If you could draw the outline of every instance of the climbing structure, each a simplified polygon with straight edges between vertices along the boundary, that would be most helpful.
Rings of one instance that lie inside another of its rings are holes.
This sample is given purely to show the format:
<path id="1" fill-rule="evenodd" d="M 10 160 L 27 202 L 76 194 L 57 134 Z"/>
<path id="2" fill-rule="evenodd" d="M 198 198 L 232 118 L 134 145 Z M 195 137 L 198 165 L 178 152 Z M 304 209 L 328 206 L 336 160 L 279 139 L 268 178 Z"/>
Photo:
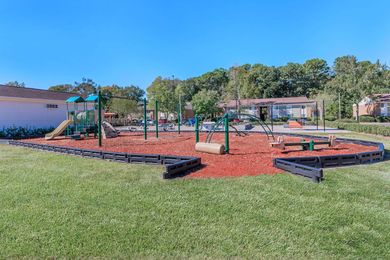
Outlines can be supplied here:
<path id="1" fill-rule="evenodd" d="M 272 131 L 266 123 L 260 118 L 256 116 L 249 114 L 235 113 L 233 114 L 228 114 L 228 119 L 230 120 L 242 117 L 248 117 L 253 120 L 257 121 L 262 128 L 268 139 L 269 140 L 275 141 L 275 139 L 274 135 Z M 214 134 L 224 123 L 224 117 L 221 117 L 212 128 L 208 133 L 206 139 L 206 143 L 210 143 L 212 138 Z M 238 130 L 234 127 L 230 125 L 231 129 L 232 128 L 240 135 Z"/>

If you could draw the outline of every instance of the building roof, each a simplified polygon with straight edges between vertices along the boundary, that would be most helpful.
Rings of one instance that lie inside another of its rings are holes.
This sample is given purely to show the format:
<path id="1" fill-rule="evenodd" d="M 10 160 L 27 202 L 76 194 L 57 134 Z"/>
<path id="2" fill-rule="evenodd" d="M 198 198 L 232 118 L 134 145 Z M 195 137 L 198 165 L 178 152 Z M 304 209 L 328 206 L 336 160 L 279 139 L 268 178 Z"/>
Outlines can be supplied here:
<path id="1" fill-rule="evenodd" d="M 375 95 L 375 97 L 376 98 L 375 101 L 380 102 L 390 102 L 390 94 L 379 94 Z"/>
<path id="2" fill-rule="evenodd" d="M 270 105 L 293 104 L 308 103 L 315 102 L 310 100 L 306 97 L 286 97 L 284 98 L 274 98 L 254 99 L 241 99 L 240 102 L 240 106 L 266 105 Z M 235 108 L 237 104 L 236 105 L 236 100 L 231 100 L 223 104 L 222 102 L 219 107 L 234 108 Z"/>
<path id="3" fill-rule="evenodd" d="M 0 85 L 0 96 L 5 97 L 29 98 L 34 99 L 60 100 L 64 101 L 70 97 L 74 95 L 74 93 L 61 92 L 45 90 L 41 89 L 27 88 L 17 87 L 4 85 Z"/>

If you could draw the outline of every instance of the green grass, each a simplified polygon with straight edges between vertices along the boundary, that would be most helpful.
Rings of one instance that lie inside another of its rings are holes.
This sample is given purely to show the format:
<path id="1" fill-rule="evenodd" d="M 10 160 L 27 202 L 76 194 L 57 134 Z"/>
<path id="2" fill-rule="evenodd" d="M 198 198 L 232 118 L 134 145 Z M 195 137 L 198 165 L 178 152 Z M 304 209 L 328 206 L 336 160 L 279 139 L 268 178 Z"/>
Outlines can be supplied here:
<path id="1" fill-rule="evenodd" d="M 139 165 L 130 165 L 49 153 L 2 145 L 0 151 L 0 258 L 11 257 L 57 256 L 78 257 L 94 256 L 103 257 L 166 257 L 219 258 L 235 256 L 249 258 L 390 258 L 390 161 L 371 165 L 325 170 L 326 182 L 315 184 L 303 178 L 287 174 L 237 178 L 196 180 L 190 179 L 162 180 L 160 176 L 162 168 Z M 350 136 L 378 140 L 376 137 Z M 385 143 L 390 147 L 390 140 Z"/>

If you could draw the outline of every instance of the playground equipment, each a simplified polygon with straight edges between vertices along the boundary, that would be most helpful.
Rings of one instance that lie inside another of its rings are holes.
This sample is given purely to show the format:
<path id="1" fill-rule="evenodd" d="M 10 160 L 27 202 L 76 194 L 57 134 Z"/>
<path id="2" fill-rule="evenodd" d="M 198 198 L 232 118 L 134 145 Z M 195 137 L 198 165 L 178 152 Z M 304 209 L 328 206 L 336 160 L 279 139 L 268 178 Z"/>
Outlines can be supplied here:
<path id="1" fill-rule="evenodd" d="M 303 125 L 301 121 L 291 120 L 289 120 L 287 126 L 289 128 L 303 128 Z"/>
<path id="2" fill-rule="evenodd" d="M 103 121 L 102 124 L 102 135 L 103 139 L 112 138 L 118 137 L 119 133 L 109 122 Z"/>
<path id="3" fill-rule="evenodd" d="M 223 154 L 225 151 L 225 147 L 223 144 L 213 143 L 198 142 L 195 146 L 195 151 L 203 152 L 207 153 L 218 154 Z"/>
<path id="4" fill-rule="evenodd" d="M 55 130 L 50 133 L 46 134 L 45 137 L 46 140 L 51 140 L 58 136 L 62 134 L 72 122 L 72 120 L 64 120 Z"/>
<path id="5" fill-rule="evenodd" d="M 237 136 L 244 136 L 248 134 L 246 132 L 240 131 L 234 126 L 229 124 L 229 121 L 233 120 L 238 118 L 245 117 L 249 118 L 258 122 L 261 127 L 263 128 L 264 132 L 267 136 L 268 140 L 276 141 L 272 131 L 264 121 L 260 118 L 251 114 L 235 113 L 230 114 L 226 113 L 223 117 L 219 119 L 216 123 L 212 125 L 206 137 L 206 141 L 204 143 L 199 143 L 199 119 L 197 115 L 195 117 L 195 125 L 196 141 L 195 150 L 197 151 L 211 153 L 221 154 L 220 149 L 220 144 L 211 143 L 212 138 L 214 134 L 219 128 L 223 123 L 224 127 L 225 139 L 224 152 L 229 154 L 229 127 L 236 131 Z"/>
<path id="6" fill-rule="evenodd" d="M 334 135 L 330 135 L 327 141 L 315 141 L 313 140 L 307 141 L 303 139 L 301 142 L 296 142 L 286 143 L 284 139 L 284 136 L 279 136 L 275 142 L 270 142 L 271 147 L 272 147 L 284 150 L 286 146 L 301 146 L 303 151 L 304 150 L 308 150 L 313 151 L 315 147 L 315 145 L 328 145 L 329 147 L 333 147 L 337 146 L 338 143 L 335 136 Z"/>
<path id="7" fill-rule="evenodd" d="M 217 154 L 220 154 L 229 153 L 229 119 L 228 114 L 227 115 L 226 113 L 222 119 L 224 123 L 225 141 L 225 145 L 220 144 L 216 143 L 211 143 L 209 139 L 208 143 L 206 138 L 206 142 L 199 142 L 199 120 L 197 114 L 196 116 L 195 125 L 196 139 L 195 150 L 201 152 Z M 214 125 L 210 132 L 212 129 L 216 130 Z"/>
<path id="8" fill-rule="evenodd" d="M 77 96 L 73 96 L 67 99 L 65 102 L 67 106 L 67 120 L 63 121 L 54 131 L 46 135 L 45 138 L 47 140 L 51 140 L 63 133 L 73 139 L 78 140 L 82 139 L 82 135 L 88 136 L 92 132 L 96 138 L 98 132 L 101 134 L 103 138 L 110 138 L 117 137 L 119 133 L 115 129 L 111 124 L 105 121 L 101 122 L 99 130 L 98 119 L 102 120 L 101 119 L 101 107 L 102 106 L 97 103 L 101 103 L 98 95 L 90 95 L 84 99 L 83 97 Z"/>

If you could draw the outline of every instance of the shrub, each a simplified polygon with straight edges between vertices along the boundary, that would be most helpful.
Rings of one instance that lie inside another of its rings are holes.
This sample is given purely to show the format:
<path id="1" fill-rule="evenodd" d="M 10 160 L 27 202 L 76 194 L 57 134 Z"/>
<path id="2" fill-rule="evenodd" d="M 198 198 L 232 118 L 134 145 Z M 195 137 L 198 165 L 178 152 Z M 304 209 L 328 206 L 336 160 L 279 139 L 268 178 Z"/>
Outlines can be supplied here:
<path id="1" fill-rule="evenodd" d="M 369 124 L 350 123 L 336 121 L 332 122 L 327 122 L 327 126 L 334 127 L 351 131 L 363 133 L 373 134 L 377 135 L 390 136 L 390 126 L 375 125 Z"/>
<path id="2" fill-rule="evenodd" d="M 359 119 L 360 121 L 361 122 L 376 122 L 376 118 L 374 116 L 366 115 L 362 115 L 362 117 L 361 115 Z"/>
<path id="3" fill-rule="evenodd" d="M 19 139 L 37 137 L 41 137 L 50 132 L 54 130 L 54 128 L 34 128 L 14 127 L 10 127 L 8 128 L 3 128 L 0 132 L 0 138 L 15 139 Z"/>

